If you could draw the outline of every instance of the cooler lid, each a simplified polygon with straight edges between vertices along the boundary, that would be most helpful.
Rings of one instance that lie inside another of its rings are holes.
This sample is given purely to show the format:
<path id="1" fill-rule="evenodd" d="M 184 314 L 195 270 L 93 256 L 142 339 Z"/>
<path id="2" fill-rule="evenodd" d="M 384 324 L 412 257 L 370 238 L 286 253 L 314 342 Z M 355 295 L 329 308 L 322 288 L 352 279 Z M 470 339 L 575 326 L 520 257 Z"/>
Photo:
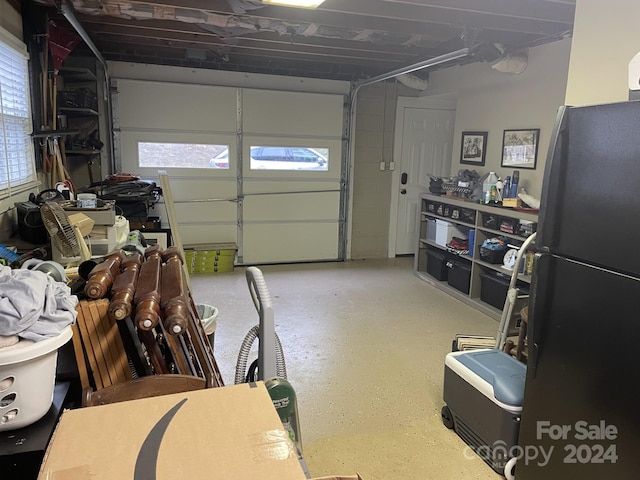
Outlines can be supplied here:
<path id="1" fill-rule="evenodd" d="M 482 350 L 480 351 L 471 351 L 455 356 L 457 360 L 492 386 L 496 400 L 505 404 L 513 406 L 522 406 L 524 397 L 524 391 L 526 375 L 526 366 L 511 356 L 499 350 Z"/>

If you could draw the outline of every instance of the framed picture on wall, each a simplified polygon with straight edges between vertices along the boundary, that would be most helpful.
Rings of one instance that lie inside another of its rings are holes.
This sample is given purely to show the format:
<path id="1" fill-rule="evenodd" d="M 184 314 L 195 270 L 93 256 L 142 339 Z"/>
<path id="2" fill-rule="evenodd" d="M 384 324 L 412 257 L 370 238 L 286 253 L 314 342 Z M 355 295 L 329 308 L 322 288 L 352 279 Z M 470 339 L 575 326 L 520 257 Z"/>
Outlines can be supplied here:
<path id="1" fill-rule="evenodd" d="M 488 132 L 462 132 L 460 163 L 465 164 L 469 164 L 479 166 L 484 166 L 486 157 L 486 148 Z"/>
<path id="2" fill-rule="evenodd" d="M 528 169 L 536 169 L 536 164 L 539 139 L 540 129 L 524 129 L 520 130 L 504 130 L 502 152 L 502 167 L 510 167 Z"/>

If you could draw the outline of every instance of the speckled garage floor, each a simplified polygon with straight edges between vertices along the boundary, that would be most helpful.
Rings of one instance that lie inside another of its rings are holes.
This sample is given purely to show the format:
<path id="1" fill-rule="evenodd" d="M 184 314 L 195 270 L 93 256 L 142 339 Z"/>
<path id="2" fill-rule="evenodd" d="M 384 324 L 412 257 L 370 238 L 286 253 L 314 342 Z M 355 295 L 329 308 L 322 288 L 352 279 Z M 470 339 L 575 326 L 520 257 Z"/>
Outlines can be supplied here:
<path id="1" fill-rule="evenodd" d="M 470 460 L 465 455 L 465 444 L 454 432 L 446 429 L 440 420 L 444 361 L 456 333 L 496 335 L 497 322 L 415 277 L 412 272 L 412 258 L 402 258 L 329 263 L 270 266 L 260 266 L 273 301 L 277 332 L 283 345 L 289 380 L 297 392 L 305 460 L 312 476 L 361 474 L 364 480 L 495 479 L 501 478 L 478 458 Z M 259 321 L 247 286 L 243 267 L 237 267 L 233 273 L 191 276 L 194 301 L 216 306 L 219 311 L 215 340 L 215 355 L 226 384 L 233 384 L 235 364 L 244 335 Z"/>

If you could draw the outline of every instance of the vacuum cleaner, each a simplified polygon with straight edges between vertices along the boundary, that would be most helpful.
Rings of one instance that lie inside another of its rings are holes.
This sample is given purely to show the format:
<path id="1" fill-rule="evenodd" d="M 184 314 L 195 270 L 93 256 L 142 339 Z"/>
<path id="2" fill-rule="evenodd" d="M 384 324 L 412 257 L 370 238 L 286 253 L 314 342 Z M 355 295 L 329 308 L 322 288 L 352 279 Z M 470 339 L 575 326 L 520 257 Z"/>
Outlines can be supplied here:
<path id="1" fill-rule="evenodd" d="M 298 456 L 302 459 L 302 446 L 300 428 L 298 418 L 297 401 L 295 391 L 287 379 L 286 367 L 281 343 L 275 331 L 274 312 L 269 292 L 261 270 L 256 267 L 248 267 L 246 271 L 247 282 L 251 296 L 259 317 L 259 324 L 253 327 L 247 334 L 242 342 L 236 366 L 235 377 L 235 384 L 263 380 L 265 385 L 285 429 L 298 450 Z M 255 339 L 259 340 L 258 358 L 252 362 L 247 372 L 248 357 Z"/>

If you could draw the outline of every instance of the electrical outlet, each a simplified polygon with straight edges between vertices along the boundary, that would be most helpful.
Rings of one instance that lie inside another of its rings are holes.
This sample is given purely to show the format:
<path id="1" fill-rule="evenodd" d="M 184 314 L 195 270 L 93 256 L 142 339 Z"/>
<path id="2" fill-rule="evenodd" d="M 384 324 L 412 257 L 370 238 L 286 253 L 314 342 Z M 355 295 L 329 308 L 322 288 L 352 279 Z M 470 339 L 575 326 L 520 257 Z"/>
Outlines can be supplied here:
<path id="1" fill-rule="evenodd" d="M 384 171 L 385 169 L 385 162 L 383 161 L 381 162 L 380 163 L 380 171 Z"/>
<path id="2" fill-rule="evenodd" d="M 389 170 L 391 171 L 395 170 L 395 162 L 391 161 L 390 163 L 389 161 Z"/>

